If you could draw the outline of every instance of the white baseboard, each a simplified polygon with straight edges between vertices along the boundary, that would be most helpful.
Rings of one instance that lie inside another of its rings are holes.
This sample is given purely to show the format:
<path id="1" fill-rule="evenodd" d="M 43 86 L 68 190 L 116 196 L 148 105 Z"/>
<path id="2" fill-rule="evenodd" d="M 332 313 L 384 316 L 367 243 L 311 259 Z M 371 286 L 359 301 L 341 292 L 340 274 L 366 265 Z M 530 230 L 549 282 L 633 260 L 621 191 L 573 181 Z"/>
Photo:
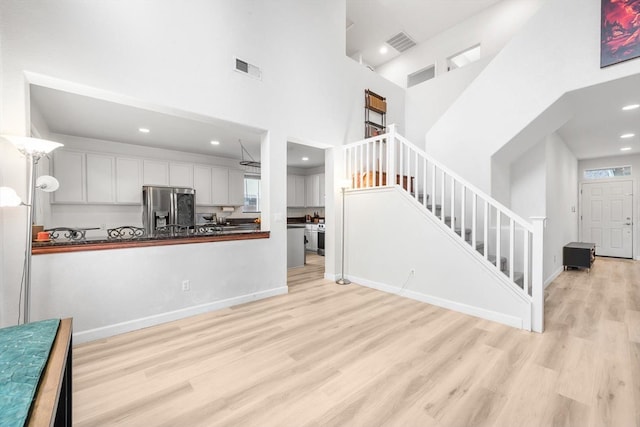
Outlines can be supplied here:
<path id="1" fill-rule="evenodd" d="M 561 266 L 548 278 L 545 280 L 544 284 L 544 288 L 545 288 L 550 284 L 564 271 L 564 267 L 562 266 Z"/>
<path id="2" fill-rule="evenodd" d="M 168 322 L 184 318 L 241 304 L 274 296 L 285 294 L 288 292 L 288 287 L 284 286 L 254 293 L 211 302 L 164 313 L 97 328 L 73 333 L 74 344 L 78 344 L 108 337 Z"/>
<path id="3" fill-rule="evenodd" d="M 504 324 L 515 328 L 524 329 L 524 324 L 523 319 L 513 316 L 500 313 L 437 297 L 406 289 L 403 289 L 385 284 L 379 283 L 369 280 L 356 277 L 348 276 L 348 279 L 357 284 L 389 293 L 395 294 L 419 301 L 455 311 L 492 321 Z"/>

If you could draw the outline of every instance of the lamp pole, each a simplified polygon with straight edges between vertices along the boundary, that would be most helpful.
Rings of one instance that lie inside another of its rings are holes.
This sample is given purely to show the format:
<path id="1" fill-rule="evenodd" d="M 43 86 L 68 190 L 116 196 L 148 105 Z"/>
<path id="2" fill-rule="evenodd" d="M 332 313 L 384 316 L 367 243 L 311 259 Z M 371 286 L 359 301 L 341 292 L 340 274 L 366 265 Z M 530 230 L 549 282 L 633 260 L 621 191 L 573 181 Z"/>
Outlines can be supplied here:
<path id="1" fill-rule="evenodd" d="M 30 137 L 7 135 L 1 135 L 0 138 L 4 139 L 12 143 L 18 151 L 24 155 L 27 161 L 28 173 L 27 200 L 27 222 L 24 268 L 24 309 L 23 322 L 27 324 L 30 320 L 31 292 L 31 285 L 32 237 L 33 210 L 35 198 L 36 172 L 36 165 L 41 157 L 64 145 L 53 141 Z"/>
<path id="2" fill-rule="evenodd" d="M 32 237 L 33 209 L 35 198 L 35 193 L 34 188 L 35 184 L 36 166 L 37 161 L 33 154 L 29 153 L 24 153 L 27 159 L 28 167 L 30 168 L 28 178 L 27 197 L 28 203 L 26 207 L 27 209 L 27 224 L 25 258 L 24 266 L 25 270 L 25 284 L 24 307 L 24 312 L 23 323 L 25 324 L 30 322 L 31 277 L 32 243 L 33 235 Z"/>
<path id="3" fill-rule="evenodd" d="M 344 267 L 345 237 L 345 188 L 343 185 L 341 189 L 342 193 L 342 222 L 341 245 L 341 278 L 335 282 L 339 285 L 347 285 L 352 282 L 344 277 Z"/>

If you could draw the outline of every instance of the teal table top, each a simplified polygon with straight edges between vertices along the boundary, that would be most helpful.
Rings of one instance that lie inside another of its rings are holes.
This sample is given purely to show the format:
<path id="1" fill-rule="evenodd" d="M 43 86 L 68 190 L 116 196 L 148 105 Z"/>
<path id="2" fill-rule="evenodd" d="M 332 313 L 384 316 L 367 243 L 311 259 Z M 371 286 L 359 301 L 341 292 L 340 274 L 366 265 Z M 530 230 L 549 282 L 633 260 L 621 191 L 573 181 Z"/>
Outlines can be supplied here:
<path id="1" fill-rule="evenodd" d="M 51 348 L 57 332 L 60 321 L 58 318 L 0 329 L 0 426 L 7 427 L 21 427 L 25 425 L 34 396 L 43 370 L 47 362 Z"/>

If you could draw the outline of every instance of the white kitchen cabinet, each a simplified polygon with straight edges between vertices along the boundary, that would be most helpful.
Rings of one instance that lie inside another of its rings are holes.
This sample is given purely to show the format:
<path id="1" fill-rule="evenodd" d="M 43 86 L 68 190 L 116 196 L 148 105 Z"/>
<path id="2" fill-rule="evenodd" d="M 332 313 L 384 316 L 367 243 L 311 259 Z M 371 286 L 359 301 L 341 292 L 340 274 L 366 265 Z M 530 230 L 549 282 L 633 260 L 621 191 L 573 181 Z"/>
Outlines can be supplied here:
<path id="1" fill-rule="evenodd" d="M 193 186 L 196 191 L 196 205 L 201 206 L 213 206 L 212 189 L 212 169 L 210 166 L 198 165 L 194 165 L 194 179 Z"/>
<path id="2" fill-rule="evenodd" d="M 222 167 L 212 167 L 212 204 L 218 206 L 224 206 L 228 205 L 229 201 L 229 169 Z"/>
<path id="3" fill-rule="evenodd" d="M 115 185 L 116 189 L 116 203 L 127 204 L 142 204 L 142 195 L 143 169 L 142 161 L 139 159 L 125 158 L 117 157 L 115 161 L 116 169 Z"/>
<path id="4" fill-rule="evenodd" d="M 287 207 L 303 207 L 306 205 L 305 194 L 305 177 L 296 175 L 287 175 Z"/>
<path id="5" fill-rule="evenodd" d="M 86 203 L 85 183 L 86 157 L 84 153 L 67 150 L 56 150 L 53 154 L 53 174 L 60 183 L 59 189 L 53 193 L 53 203 Z"/>
<path id="6" fill-rule="evenodd" d="M 169 181 L 171 186 L 193 188 L 194 184 L 194 165 L 186 163 L 179 163 L 171 162 L 169 165 Z"/>
<path id="7" fill-rule="evenodd" d="M 229 169 L 229 205 L 234 206 L 244 206 L 244 171 L 235 169 Z"/>
<path id="8" fill-rule="evenodd" d="M 305 235 L 307 238 L 308 243 L 304 246 L 307 251 L 317 252 L 318 246 L 318 224 L 306 224 L 305 229 Z"/>
<path id="9" fill-rule="evenodd" d="M 115 203 L 115 160 L 114 156 L 86 153 L 86 177 L 87 199 L 87 203 Z"/>
<path id="10" fill-rule="evenodd" d="M 305 177 L 305 197 L 307 207 L 324 207 L 325 193 L 325 187 L 324 183 L 325 175 L 323 174 L 313 174 Z"/>
<path id="11" fill-rule="evenodd" d="M 154 185 L 169 186 L 169 166 L 168 162 L 164 161 L 150 160 L 143 160 L 143 185 Z"/>

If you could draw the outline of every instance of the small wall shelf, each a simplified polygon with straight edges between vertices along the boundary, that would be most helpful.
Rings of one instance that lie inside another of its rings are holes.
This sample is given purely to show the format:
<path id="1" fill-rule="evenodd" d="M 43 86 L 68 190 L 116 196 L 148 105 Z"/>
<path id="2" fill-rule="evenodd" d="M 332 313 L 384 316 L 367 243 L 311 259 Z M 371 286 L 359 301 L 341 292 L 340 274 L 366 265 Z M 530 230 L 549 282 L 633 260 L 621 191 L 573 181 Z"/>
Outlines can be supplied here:
<path id="1" fill-rule="evenodd" d="M 386 132 L 386 111 L 387 107 L 385 98 L 367 89 L 365 91 L 365 115 L 364 119 L 365 129 L 365 138 L 379 135 Z"/>

